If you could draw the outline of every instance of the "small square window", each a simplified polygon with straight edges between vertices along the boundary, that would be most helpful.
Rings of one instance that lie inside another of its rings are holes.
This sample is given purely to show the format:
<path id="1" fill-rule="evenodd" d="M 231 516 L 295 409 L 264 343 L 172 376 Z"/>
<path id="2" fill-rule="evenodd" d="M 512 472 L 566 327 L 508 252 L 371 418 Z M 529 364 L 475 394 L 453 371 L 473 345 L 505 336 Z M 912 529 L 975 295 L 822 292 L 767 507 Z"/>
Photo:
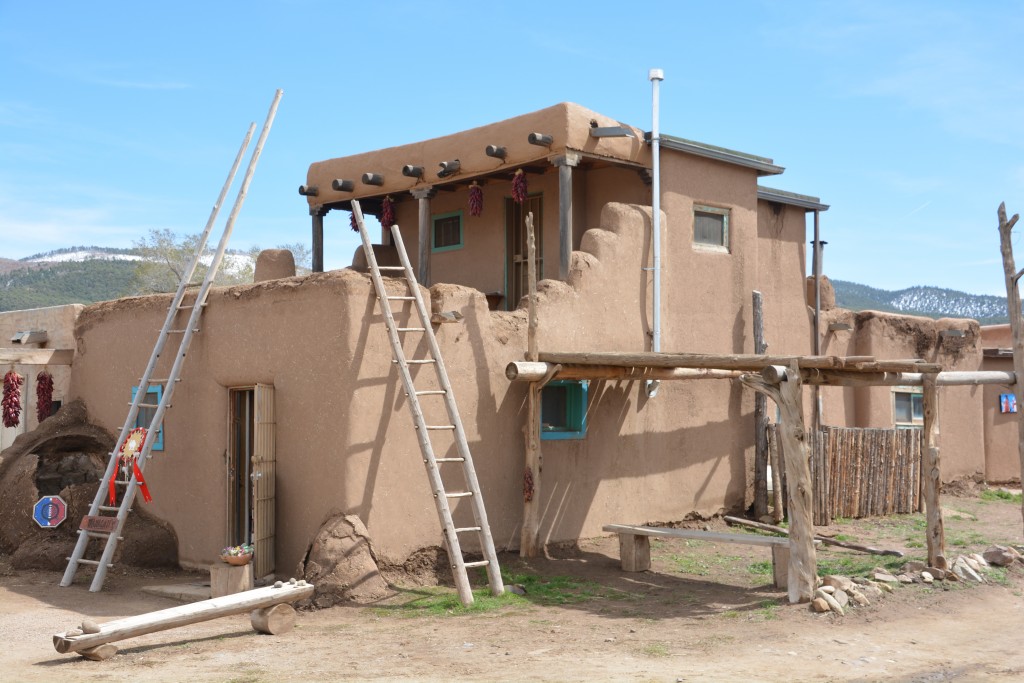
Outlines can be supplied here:
<path id="1" fill-rule="evenodd" d="M 432 237 L 431 246 L 433 252 L 438 252 L 458 249 L 463 246 L 462 215 L 461 211 L 438 215 L 432 217 Z"/>
<path id="2" fill-rule="evenodd" d="M 923 395 L 918 391 L 900 389 L 893 391 L 894 405 L 894 425 L 898 428 L 919 428 L 923 426 Z"/>
<path id="3" fill-rule="evenodd" d="M 585 435 L 588 385 L 588 381 L 557 380 L 549 383 L 541 390 L 541 438 L 545 440 L 572 439 L 582 439 Z"/>
<path id="4" fill-rule="evenodd" d="M 154 407 L 140 406 L 135 423 L 135 427 L 139 427 L 148 428 L 152 421 L 157 409 Z M 160 403 L 162 396 L 162 385 L 151 385 L 147 391 L 145 396 L 142 402 L 154 406 Z M 157 430 L 155 440 L 153 441 L 151 450 L 156 451 L 164 451 L 163 430 L 163 425 Z M 131 395 L 133 402 L 137 393 L 139 387 L 132 387 Z M 147 434 L 147 440 L 151 437 Z"/>
<path id="5" fill-rule="evenodd" d="M 697 205 L 694 209 L 694 244 L 706 245 L 714 247 L 729 248 L 729 210 L 719 208 Z"/>

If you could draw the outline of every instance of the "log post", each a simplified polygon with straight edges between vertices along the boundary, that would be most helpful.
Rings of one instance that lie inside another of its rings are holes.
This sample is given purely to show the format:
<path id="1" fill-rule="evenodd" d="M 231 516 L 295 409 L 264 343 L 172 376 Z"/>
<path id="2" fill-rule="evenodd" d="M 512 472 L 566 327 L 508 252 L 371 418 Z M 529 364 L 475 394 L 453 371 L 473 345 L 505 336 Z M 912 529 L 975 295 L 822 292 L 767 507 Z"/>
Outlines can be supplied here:
<path id="1" fill-rule="evenodd" d="M 944 533 L 941 509 L 939 500 L 941 483 L 939 437 L 938 402 L 935 374 L 926 374 L 923 379 L 923 404 L 924 420 L 922 444 L 922 465 L 924 494 L 927 523 L 927 549 L 929 566 L 946 570 L 947 564 L 944 555 Z"/>
<path id="2" fill-rule="evenodd" d="M 409 190 L 413 197 L 418 200 L 418 260 L 417 279 L 419 283 L 425 287 L 430 287 L 430 260 L 432 231 L 431 212 L 431 199 L 436 195 L 436 189 L 432 186 Z"/>
<path id="3" fill-rule="evenodd" d="M 544 382 L 532 381 L 529 386 L 527 405 L 527 415 L 525 439 L 526 448 L 523 478 L 523 490 L 524 506 L 520 545 L 520 556 L 526 558 L 537 557 L 539 542 L 540 508 L 539 494 L 542 468 L 542 458 L 540 442 L 541 420 L 541 389 Z M 529 290 L 528 311 L 529 315 L 527 361 L 536 362 L 539 357 L 536 337 L 538 324 L 536 307 L 537 289 L 537 279 L 535 255 L 536 251 L 533 216 L 531 211 L 526 218 L 528 257 L 528 286 Z"/>
<path id="4" fill-rule="evenodd" d="M 572 219 L 573 207 L 572 201 L 573 187 L 573 168 L 579 164 L 581 155 L 569 152 L 554 158 L 551 162 L 558 168 L 559 182 L 559 280 L 568 280 L 573 240 L 573 223 Z"/>
<path id="5" fill-rule="evenodd" d="M 1000 240 L 1007 296 L 1008 311 L 1013 342 L 1013 365 L 1016 378 L 1024 377 L 1024 323 L 1022 319 L 1021 299 L 1018 285 L 1018 281 L 1024 272 L 1017 272 L 1015 265 L 1011 240 L 1011 232 L 1019 217 L 1016 213 L 1008 220 L 1004 202 L 998 206 L 998 216 Z M 1018 449 L 1022 481 L 1024 481 L 1024 412 L 1018 412 Z M 1019 411 L 1024 411 L 1024 387 L 1021 382 L 1014 382 L 1013 389 Z M 1022 502 L 1022 518 L 1024 518 L 1024 502 Z"/>
<path id="6" fill-rule="evenodd" d="M 790 561 L 788 577 L 788 595 L 791 603 L 810 602 L 816 587 L 817 574 L 814 544 L 813 507 L 811 495 L 812 485 L 808 461 L 809 455 L 806 440 L 807 436 L 802 409 L 802 381 L 798 363 L 794 360 L 789 368 L 779 367 L 771 368 L 772 373 L 766 373 L 782 381 L 770 382 L 761 375 L 742 375 L 741 381 L 754 390 L 768 395 L 778 405 L 780 413 L 779 437 L 788 481 L 788 507 L 790 522 Z"/>
<path id="7" fill-rule="evenodd" d="M 768 514 L 767 475 L 768 459 L 767 429 L 768 425 L 767 406 L 767 397 L 759 392 L 755 392 L 754 416 L 755 434 L 754 481 L 754 517 L 759 520 Z M 761 292 L 753 291 L 753 318 L 754 354 L 764 354 L 767 350 L 767 344 L 764 339 L 763 298 Z"/>
<path id="8" fill-rule="evenodd" d="M 324 254 L 323 244 L 324 234 L 324 217 L 328 210 L 321 206 L 310 207 L 310 213 L 312 221 L 312 239 L 311 272 L 323 272 L 324 268 L 324 262 L 323 258 Z"/>

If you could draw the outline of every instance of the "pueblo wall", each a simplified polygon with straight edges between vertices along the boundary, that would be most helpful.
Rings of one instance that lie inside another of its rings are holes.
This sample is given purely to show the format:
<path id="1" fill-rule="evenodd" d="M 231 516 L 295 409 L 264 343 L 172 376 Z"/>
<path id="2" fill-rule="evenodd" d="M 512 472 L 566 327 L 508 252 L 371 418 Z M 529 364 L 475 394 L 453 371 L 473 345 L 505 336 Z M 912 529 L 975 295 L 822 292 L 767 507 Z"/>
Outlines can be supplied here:
<path id="1" fill-rule="evenodd" d="M 419 548 L 441 544 L 441 536 L 414 432 L 368 276 L 347 270 L 213 290 L 165 423 L 165 451 L 154 456 L 146 473 L 155 500 L 147 508 L 176 528 L 182 565 L 200 566 L 213 560 L 227 537 L 225 512 L 228 389 L 260 382 L 275 385 L 277 425 L 277 571 L 287 573 L 302 557 L 320 525 L 332 512 L 355 514 L 365 522 L 381 560 L 399 563 Z M 594 382 L 590 385 L 589 430 L 583 441 L 543 441 L 545 466 L 542 484 L 543 539 L 554 542 L 599 534 L 603 523 L 677 520 L 692 512 L 705 515 L 742 506 L 746 484 L 745 451 L 752 441 L 751 398 L 733 381 L 664 382 L 656 399 L 647 399 L 642 382 Z M 497 546 L 517 548 L 521 517 L 526 385 L 505 380 L 504 365 L 523 358 L 526 345 L 526 310 L 491 313 L 480 291 L 444 284 L 432 288 L 435 310 L 459 310 L 462 322 L 438 326 L 437 334 L 465 424 Z M 584 233 L 569 282 L 541 282 L 539 346 L 547 350 L 646 350 L 649 308 L 645 259 L 650 227 L 650 211 L 612 203 L 602 213 L 601 227 Z M 71 395 L 84 399 L 95 422 L 115 432 L 123 422 L 131 388 L 146 362 L 171 296 L 130 298 L 86 307 L 77 323 L 79 354 L 74 367 Z M 695 323 L 696 299 L 670 281 L 665 300 L 679 302 L 666 321 L 668 339 L 676 340 Z M 463 525 L 471 518 L 468 506 L 455 507 L 456 524 Z M 739 222 L 754 235 L 752 202 Z M 735 333 L 735 314 L 726 314 L 729 341 Z M 424 400 L 428 423 L 440 414 Z M 409 334 L 408 351 L 419 342 Z M 405 285 L 391 281 L 396 293 Z M 668 350 L 686 348 L 677 341 Z"/>

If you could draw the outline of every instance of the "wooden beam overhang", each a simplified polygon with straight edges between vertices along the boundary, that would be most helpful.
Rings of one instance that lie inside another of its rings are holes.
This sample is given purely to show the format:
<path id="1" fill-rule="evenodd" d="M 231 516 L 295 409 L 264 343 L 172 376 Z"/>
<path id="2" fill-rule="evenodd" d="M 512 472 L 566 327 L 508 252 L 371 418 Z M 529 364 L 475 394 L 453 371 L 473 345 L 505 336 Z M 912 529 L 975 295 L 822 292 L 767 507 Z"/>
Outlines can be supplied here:
<path id="1" fill-rule="evenodd" d="M 75 349 L 46 349 L 24 348 L 0 348 L 0 365 L 72 365 Z"/>

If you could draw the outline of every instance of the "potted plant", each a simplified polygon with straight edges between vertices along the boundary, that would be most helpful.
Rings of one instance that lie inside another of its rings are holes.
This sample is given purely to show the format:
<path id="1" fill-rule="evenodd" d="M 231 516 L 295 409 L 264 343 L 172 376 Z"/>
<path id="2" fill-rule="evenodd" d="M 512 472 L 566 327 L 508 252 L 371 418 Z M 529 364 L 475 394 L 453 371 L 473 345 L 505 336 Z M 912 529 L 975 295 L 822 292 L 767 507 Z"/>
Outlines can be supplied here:
<path id="1" fill-rule="evenodd" d="M 237 566 L 243 566 L 249 563 L 252 559 L 254 548 L 252 544 L 242 544 L 240 545 L 226 547 L 221 551 L 220 558 L 226 563 Z"/>

